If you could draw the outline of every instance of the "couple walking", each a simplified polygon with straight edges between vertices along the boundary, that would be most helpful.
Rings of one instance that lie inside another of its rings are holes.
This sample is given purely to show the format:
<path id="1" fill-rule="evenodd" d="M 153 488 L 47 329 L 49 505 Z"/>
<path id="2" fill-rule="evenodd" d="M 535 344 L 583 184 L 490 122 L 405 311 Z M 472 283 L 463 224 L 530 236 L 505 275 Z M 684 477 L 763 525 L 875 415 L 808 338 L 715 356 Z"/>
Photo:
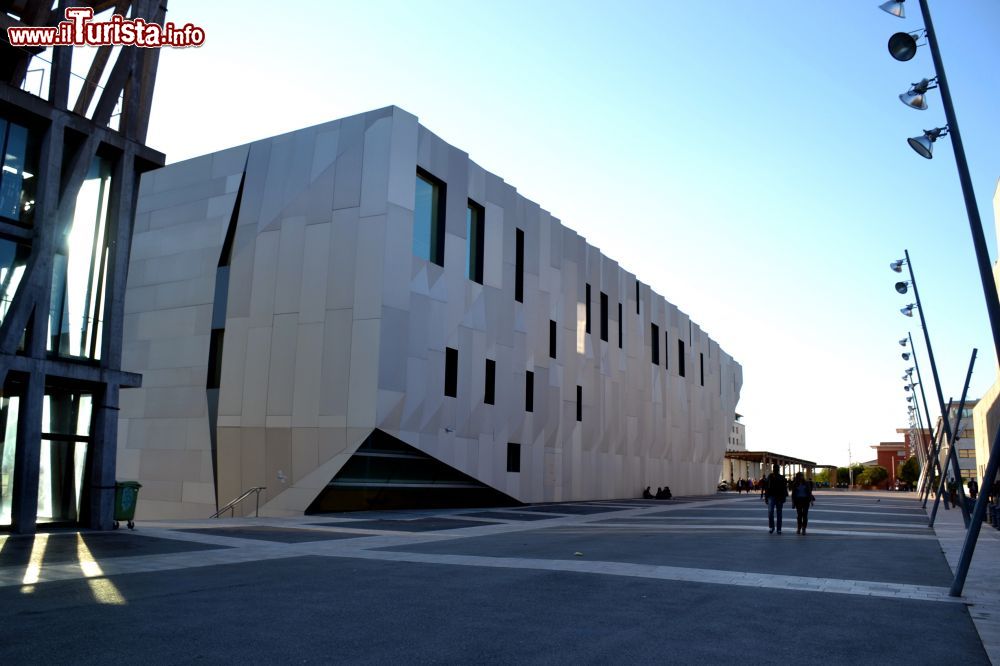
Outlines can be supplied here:
<path id="1" fill-rule="evenodd" d="M 789 488 L 786 478 L 780 473 L 778 464 L 774 464 L 772 472 L 765 481 L 762 497 L 768 504 L 768 520 L 770 533 L 775 533 L 775 526 L 779 535 L 782 530 L 782 508 L 784 503 L 789 495 Z M 815 500 L 812 491 L 812 483 L 805 479 L 802 472 L 797 472 L 791 485 L 791 495 L 796 512 L 797 528 L 797 534 L 805 535 L 808 519 L 808 511 L 810 506 Z"/>

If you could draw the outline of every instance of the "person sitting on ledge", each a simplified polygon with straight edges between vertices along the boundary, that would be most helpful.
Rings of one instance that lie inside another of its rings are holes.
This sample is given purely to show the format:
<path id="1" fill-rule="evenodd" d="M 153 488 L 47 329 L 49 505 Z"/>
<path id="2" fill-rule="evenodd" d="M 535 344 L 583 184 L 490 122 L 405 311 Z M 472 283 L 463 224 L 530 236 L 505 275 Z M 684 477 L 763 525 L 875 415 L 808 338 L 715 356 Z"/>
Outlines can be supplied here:
<path id="1" fill-rule="evenodd" d="M 649 486 L 648 486 L 643 490 L 642 497 L 644 499 L 652 499 L 654 498 L 653 494 L 652 494 Z"/>
<path id="2" fill-rule="evenodd" d="M 671 499 L 672 494 L 668 486 L 666 486 L 661 489 L 659 487 L 654 499 Z"/>

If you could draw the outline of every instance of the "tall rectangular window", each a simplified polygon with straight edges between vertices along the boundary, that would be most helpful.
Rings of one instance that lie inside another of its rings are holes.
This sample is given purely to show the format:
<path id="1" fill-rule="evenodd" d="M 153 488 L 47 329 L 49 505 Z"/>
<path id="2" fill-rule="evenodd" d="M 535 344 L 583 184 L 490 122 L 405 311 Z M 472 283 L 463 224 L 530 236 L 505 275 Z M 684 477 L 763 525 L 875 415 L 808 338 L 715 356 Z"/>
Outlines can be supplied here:
<path id="1" fill-rule="evenodd" d="M 525 412 L 533 412 L 534 377 L 534 373 L 531 371 L 526 371 L 525 388 Z"/>
<path id="2" fill-rule="evenodd" d="M 452 397 L 457 397 L 458 363 L 458 353 L 457 349 L 450 348 L 446 348 L 445 389 L 444 388 L 445 396 Z"/>
<path id="3" fill-rule="evenodd" d="M 640 284 L 637 279 L 635 282 L 635 291 L 636 313 L 637 315 L 640 314 Z"/>
<path id="4" fill-rule="evenodd" d="M 555 359 L 557 358 L 557 326 L 555 321 L 550 320 L 549 325 L 549 354 L 550 358 Z"/>
<path id="5" fill-rule="evenodd" d="M 619 301 L 618 306 L 618 346 L 620 349 L 623 348 L 623 305 Z"/>
<path id="6" fill-rule="evenodd" d="M 495 360 L 487 359 L 485 363 L 485 380 L 484 403 L 492 405 L 495 404 Z"/>
<path id="7" fill-rule="evenodd" d="M 699 356 L 700 364 L 700 385 L 704 387 L 704 354 L 700 352 Z"/>
<path id="8" fill-rule="evenodd" d="M 0 158 L 2 165 L 0 172 L 0 216 L 25 225 L 31 224 L 33 219 L 38 169 L 37 160 L 37 134 L 22 126 L 0 118 Z"/>
<path id="9" fill-rule="evenodd" d="M 587 334 L 591 333 L 591 286 L 588 282 L 585 287 L 585 331 Z"/>
<path id="10" fill-rule="evenodd" d="M 518 228 L 516 232 L 515 263 L 515 301 L 523 303 L 524 269 L 524 231 Z"/>
<path id="11" fill-rule="evenodd" d="M 415 201 L 414 210 L 413 249 L 415 255 L 441 266 L 444 265 L 445 198 L 446 184 L 418 167 L 416 177 Z"/>
<path id="12" fill-rule="evenodd" d="M 600 294 L 600 305 L 601 327 L 600 333 L 602 341 L 608 341 L 609 337 L 608 329 L 609 327 L 609 304 L 608 295 L 602 292 Z"/>
<path id="13" fill-rule="evenodd" d="M 664 334 L 664 365 L 665 369 L 669 369 L 669 342 L 668 344 L 669 334 L 665 329 Z"/>
<path id="14" fill-rule="evenodd" d="M 582 386 L 577 385 L 576 390 L 576 419 L 578 422 L 582 422 Z"/>
<path id="15" fill-rule="evenodd" d="M 520 472 L 520 444 L 514 443 L 507 443 L 507 472 L 516 473 Z"/>
<path id="16" fill-rule="evenodd" d="M 658 366 L 660 361 L 659 344 L 659 327 L 655 324 L 651 324 L 651 363 Z"/>
<path id="17" fill-rule="evenodd" d="M 682 339 L 678 339 L 678 371 L 680 376 L 685 378 L 685 344 Z"/>
<path id="18" fill-rule="evenodd" d="M 468 279 L 480 284 L 483 283 L 484 246 L 485 230 L 485 209 L 471 199 L 468 202 L 466 217 L 467 245 L 467 262 L 466 271 Z"/>

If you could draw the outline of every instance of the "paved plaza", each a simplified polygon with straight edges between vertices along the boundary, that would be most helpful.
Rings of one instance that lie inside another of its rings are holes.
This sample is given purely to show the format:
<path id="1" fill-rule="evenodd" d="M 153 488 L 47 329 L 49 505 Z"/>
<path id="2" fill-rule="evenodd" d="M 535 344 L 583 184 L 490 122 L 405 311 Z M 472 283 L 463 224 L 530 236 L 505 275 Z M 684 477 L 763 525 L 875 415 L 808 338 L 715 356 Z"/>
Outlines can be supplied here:
<path id="1" fill-rule="evenodd" d="M 787 503 L 782 535 L 767 533 L 765 506 L 756 495 L 721 494 L 709 497 L 538 505 L 514 508 L 324 515 L 287 519 L 235 519 L 138 523 L 135 532 L 52 532 L 29 536 L 0 536 L 0 663 L 89 663 L 141 659 L 146 662 L 529 663 L 689 663 L 728 659 L 785 664 L 799 655 L 818 663 L 1000 663 L 1000 574 L 1000 533 L 985 526 L 963 599 L 947 596 L 963 533 L 959 511 L 940 511 L 934 531 L 912 494 L 818 492 L 807 536 L 796 535 L 794 511 Z"/>

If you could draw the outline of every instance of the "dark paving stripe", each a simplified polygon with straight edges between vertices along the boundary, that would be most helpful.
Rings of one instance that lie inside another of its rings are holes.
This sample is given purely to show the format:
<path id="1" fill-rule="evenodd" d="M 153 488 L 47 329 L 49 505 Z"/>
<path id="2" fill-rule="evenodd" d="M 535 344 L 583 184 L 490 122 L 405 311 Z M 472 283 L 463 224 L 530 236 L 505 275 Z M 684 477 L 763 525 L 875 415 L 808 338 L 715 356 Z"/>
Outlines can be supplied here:
<path id="1" fill-rule="evenodd" d="M 720 531 L 735 527 L 767 527 L 767 519 L 765 515 L 748 521 L 745 516 L 739 516 L 740 520 L 729 520 L 723 515 L 712 521 L 702 521 L 686 519 L 677 519 L 667 516 L 654 520 L 631 518 L 616 519 L 612 518 L 588 523 L 592 525 L 626 525 L 634 527 L 697 527 L 702 530 L 705 526 L 717 526 Z M 815 518 L 810 514 L 810 526 L 815 529 L 862 532 L 915 535 L 933 537 L 933 531 L 925 527 L 900 525 L 862 525 L 846 522 L 815 522 Z M 795 516 L 792 515 L 790 524 L 794 533 Z M 783 523 L 788 519 L 784 516 Z"/>
<path id="2" fill-rule="evenodd" d="M 976 665 L 989 663 L 964 605 L 555 572 L 433 565 L 340 558 L 304 557 L 233 565 L 117 576 L 111 578 L 128 605 L 97 605 L 87 581 L 45 583 L 28 596 L 14 588 L 0 589 L 0 625 L 11 640 L 0 641 L 0 664 L 47 663 L 101 664 L 179 661 L 210 663 L 337 663 L 358 664 L 567 663 L 682 664 L 729 663 L 736 657 L 786 665 L 803 660 L 803 650 L 819 649 L 806 659 L 826 663 L 856 663 L 863 645 L 865 663 L 901 663 L 901 649 L 922 663 Z M 206 620 L 237 609 L 238 619 L 224 625 Z"/>
<path id="3" fill-rule="evenodd" d="M 360 520 L 356 521 L 331 523 L 313 523 L 316 525 L 334 528 L 338 527 L 356 529 L 382 530 L 416 532 L 433 531 L 475 527 L 496 524 L 485 521 L 474 521 L 455 519 L 427 518 L 410 520 Z"/>
<path id="4" fill-rule="evenodd" d="M 525 532 L 492 535 L 454 541 L 406 545 L 385 549 L 425 553 L 549 559 L 573 559 L 578 551 L 588 560 L 714 569 L 732 571 L 915 584 L 950 586 L 952 575 L 936 540 L 889 539 L 874 537 L 811 534 L 804 537 L 795 534 L 794 517 L 789 524 L 786 520 L 782 535 L 770 535 L 764 522 L 758 531 L 705 531 L 671 532 L 652 526 L 645 532 L 638 525 L 626 532 L 609 526 L 606 530 L 593 526 L 561 526 Z"/>
<path id="5" fill-rule="evenodd" d="M 551 519 L 552 516 L 539 515 L 535 514 L 527 514 L 508 512 L 492 511 L 474 512 L 460 515 L 470 517 L 491 518 L 518 521 L 533 521 Z"/>
<path id="6" fill-rule="evenodd" d="M 357 538 L 359 534 L 347 533 L 339 533 L 307 529 L 286 528 L 265 526 L 237 526 L 235 527 L 203 528 L 176 530 L 183 532 L 229 537 L 261 540 L 284 543 L 296 543 Z"/>
<path id="7" fill-rule="evenodd" d="M 919 515 L 909 516 L 889 516 L 875 512 L 847 512 L 839 510 L 831 510 L 814 507 L 809 512 L 810 517 L 821 517 L 825 519 L 848 523 L 854 520 L 862 522 L 870 522 L 891 525 L 910 525 L 914 526 L 927 524 L 927 518 Z M 738 510 L 722 507 L 708 509 L 686 509 L 678 511 L 664 512 L 651 512 L 644 515 L 662 517 L 682 517 L 703 519 L 707 522 L 716 519 L 753 517 L 754 513 L 743 509 Z M 795 516 L 795 509 L 787 503 L 783 510 L 783 515 L 786 519 L 790 516 L 794 522 Z M 758 508 L 759 514 L 766 520 L 767 508 L 761 503 Z"/>
<path id="8" fill-rule="evenodd" d="M 40 536 L 47 537 L 42 564 L 80 561 L 79 553 L 89 551 L 95 560 L 107 558 L 170 554 L 224 548 L 219 546 L 115 532 L 82 533 L 79 537 L 86 549 L 81 549 L 77 534 L 63 533 L 53 533 L 45 535 L 33 535 L 0 537 L 0 566 L 23 566 L 29 563 L 35 541 Z"/>
<path id="9" fill-rule="evenodd" d="M 573 504 L 548 504 L 544 505 L 533 505 L 520 508 L 517 510 L 530 512 L 534 511 L 547 513 L 569 515 L 587 515 L 607 512 L 627 510 L 618 507 L 596 506 Z"/>

